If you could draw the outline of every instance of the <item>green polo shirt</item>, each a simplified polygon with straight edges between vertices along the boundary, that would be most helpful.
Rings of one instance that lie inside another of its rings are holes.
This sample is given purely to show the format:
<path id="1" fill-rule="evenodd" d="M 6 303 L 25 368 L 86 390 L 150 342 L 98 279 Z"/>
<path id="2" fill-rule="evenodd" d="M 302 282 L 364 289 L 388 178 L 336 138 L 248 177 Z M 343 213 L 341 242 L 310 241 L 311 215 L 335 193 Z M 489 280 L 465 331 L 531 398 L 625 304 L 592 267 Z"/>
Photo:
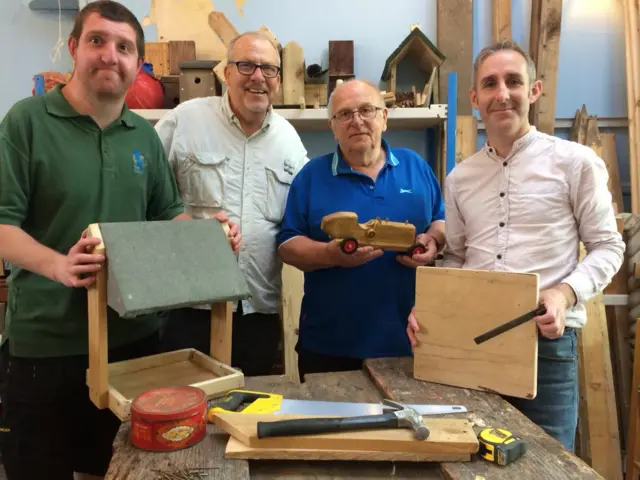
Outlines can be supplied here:
<path id="1" fill-rule="evenodd" d="M 63 96 L 60 85 L 43 96 L 27 98 L 14 105 L 0 124 L 0 223 L 19 227 L 42 244 L 64 254 L 78 241 L 83 230 L 91 223 L 172 219 L 184 211 L 177 188 L 160 140 L 149 122 L 124 107 L 119 118 L 102 131 L 91 118 L 75 111 Z M 87 354 L 88 347 L 87 292 L 85 288 L 70 288 L 29 271 L 14 267 L 9 280 L 9 292 L 3 340 L 8 339 L 12 356 L 45 357 Z M 124 320 L 109 308 L 108 331 L 108 347 L 119 346 L 142 338 L 158 330 L 161 321 L 157 314 Z"/>

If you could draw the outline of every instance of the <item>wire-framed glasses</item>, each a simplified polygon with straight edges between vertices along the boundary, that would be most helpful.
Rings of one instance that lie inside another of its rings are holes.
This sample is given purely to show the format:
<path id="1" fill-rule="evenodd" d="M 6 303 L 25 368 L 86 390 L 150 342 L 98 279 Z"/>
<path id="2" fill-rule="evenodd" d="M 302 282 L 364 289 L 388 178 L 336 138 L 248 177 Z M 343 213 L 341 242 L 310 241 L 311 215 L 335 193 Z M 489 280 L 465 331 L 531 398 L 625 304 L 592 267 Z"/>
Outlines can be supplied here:
<path id="1" fill-rule="evenodd" d="M 252 62 L 242 61 L 230 61 L 229 64 L 235 64 L 239 72 L 240 73 L 247 76 L 251 76 L 255 72 L 256 68 L 260 68 L 264 77 L 267 78 L 273 78 L 277 76 L 280 71 L 280 67 L 274 65 L 266 64 L 256 64 Z"/>
<path id="2" fill-rule="evenodd" d="M 342 123 L 346 123 L 352 120 L 355 113 L 357 112 L 361 118 L 366 119 L 370 119 L 374 118 L 379 110 L 383 109 L 374 105 L 369 104 L 365 104 L 360 106 L 356 109 L 348 110 L 341 110 L 331 117 Z"/>

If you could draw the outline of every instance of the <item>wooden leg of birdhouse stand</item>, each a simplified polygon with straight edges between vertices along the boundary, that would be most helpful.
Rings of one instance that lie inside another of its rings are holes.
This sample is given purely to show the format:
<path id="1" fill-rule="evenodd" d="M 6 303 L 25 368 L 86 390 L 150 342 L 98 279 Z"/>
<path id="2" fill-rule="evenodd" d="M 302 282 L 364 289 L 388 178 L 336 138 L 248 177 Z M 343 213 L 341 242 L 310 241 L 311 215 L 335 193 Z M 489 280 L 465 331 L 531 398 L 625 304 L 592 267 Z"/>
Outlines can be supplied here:
<path id="1" fill-rule="evenodd" d="M 232 302 L 224 302 L 212 304 L 211 313 L 210 344 L 210 353 L 213 358 L 231 367 L 232 335 Z"/>
<path id="2" fill-rule="evenodd" d="M 97 273 L 95 283 L 87 288 L 88 292 L 88 305 L 89 365 L 87 381 L 91 400 L 97 407 L 103 409 L 108 407 L 108 357 L 107 334 L 107 266 L 106 261 Z M 93 223 L 88 230 L 88 236 L 102 238 L 98 225 Z M 105 255 L 104 242 L 94 248 L 93 253 Z"/>

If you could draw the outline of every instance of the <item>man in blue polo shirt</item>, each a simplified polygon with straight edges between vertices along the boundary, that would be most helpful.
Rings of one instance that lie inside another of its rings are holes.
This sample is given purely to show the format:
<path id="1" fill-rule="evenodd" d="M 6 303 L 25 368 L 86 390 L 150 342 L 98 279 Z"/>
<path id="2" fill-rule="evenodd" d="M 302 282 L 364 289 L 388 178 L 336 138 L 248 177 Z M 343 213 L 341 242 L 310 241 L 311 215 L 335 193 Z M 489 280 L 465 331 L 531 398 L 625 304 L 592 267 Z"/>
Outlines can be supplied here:
<path id="1" fill-rule="evenodd" d="M 353 80 L 337 86 L 328 103 L 329 124 L 338 143 L 337 151 L 314 159 L 302 168 L 292 182 L 280 233 L 277 240 L 279 253 L 283 261 L 306 272 L 297 348 L 300 379 L 309 373 L 360 369 L 365 358 L 405 356 L 413 354 L 406 334 L 407 318 L 414 303 L 416 267 L 431 264 L 437 252 L 444 244 L 444 210 L 440 187 L 429 165 L 416 153 L 408 149 L 391 147 L 381 136 L 386 129 L 387 111 L 378 89 L 367 81 Z M 355 212 L 361 223 L 377 217 L 401 222 L 408 221 L 416 226 L 417 241 L 427 246 L 427 252 L 411 256 L 365 246 L 348 255 L 320 229 L 323 216 L 339 211 Z"/>

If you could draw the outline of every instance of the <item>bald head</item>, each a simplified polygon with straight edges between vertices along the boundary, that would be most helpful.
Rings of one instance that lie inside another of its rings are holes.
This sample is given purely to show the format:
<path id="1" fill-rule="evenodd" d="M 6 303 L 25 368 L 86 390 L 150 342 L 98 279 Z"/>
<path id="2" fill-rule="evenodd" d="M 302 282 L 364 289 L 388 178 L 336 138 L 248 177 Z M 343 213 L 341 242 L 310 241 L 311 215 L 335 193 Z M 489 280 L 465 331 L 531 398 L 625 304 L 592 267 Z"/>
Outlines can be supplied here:
<path id="1" fill-rule="evenodd" d="M 368 80 L 354 79 L 353 80 L 349 80 L 334 88 L 328 101 L 327 108 L 329 120 L 333 117 L 335 106 L 340 104 L 344 100 L 356 96 L 366 95 L 371 101 L 371 103 L 382 108 L 385 108 L 385 104 L 384 99 L 377 86 Z"/>

